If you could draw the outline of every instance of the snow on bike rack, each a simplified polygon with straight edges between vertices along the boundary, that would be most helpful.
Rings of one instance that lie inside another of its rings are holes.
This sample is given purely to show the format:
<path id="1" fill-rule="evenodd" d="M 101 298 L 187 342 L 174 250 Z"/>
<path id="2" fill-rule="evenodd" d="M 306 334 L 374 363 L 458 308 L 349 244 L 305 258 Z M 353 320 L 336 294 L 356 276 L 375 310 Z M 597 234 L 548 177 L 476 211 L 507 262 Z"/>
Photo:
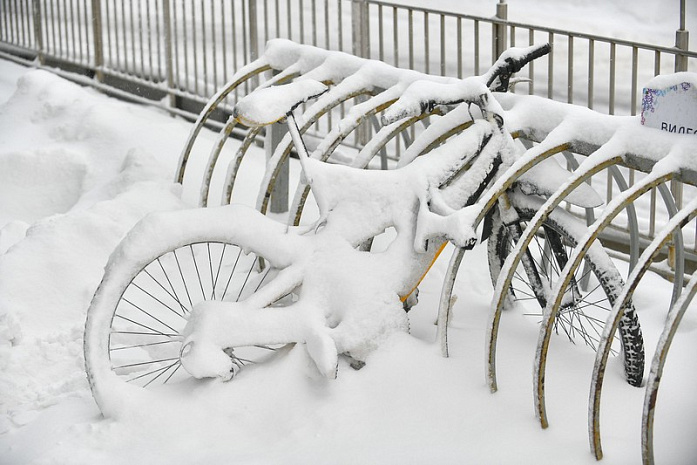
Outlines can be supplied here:
<path id="1" fill-rule="evenodd" d="M 599 416 L 602 385 L 611 343 L 625 309 L 645 273 L 667 246 L 674 256 L 675 276 L 670 312 L 653 359 L 647 385 L 642 427 L 642 453 L 645 463 L 653 463 L 653 415 L 661 373 L 675 331 L 697 290 L 697 280 L 694 276 L 683 289 L 683 257 L 685 253 L 681 229 L 697 215 L 697 200 L 678 207 L 667 185 L 673 179 L 697 187 L 697 139 L 690 135 L 675 135 L 641 126 L 639 117 L 623 117 L 603 115 L 588 109 L 527 95 L 497 93 L 495 97 L 505 111 L 506 130 L 528 147 L 523 156 L 498 178 L 477 203 L 476 225 L 484 221 L 486 214 L 513 183 L 522 179 L 545 159 L 562 153 L 575 168 L 573 174 L 549 197 L 529 224 L 504 263 L 495 288 L 487 337 L 487 379 L 492 392 L 497 390 L 496 369 L 496 343 L 501 315 L 517 265 L 547 215 L 573 195 L 574 190 L 601 171 L 615 180 L 622 193 L 604 207 L 596 219 L 592 210 L 587 210 L 588 227 L 561 273 L 543 317 L 536 353 L 534 383 L 536 413 L 543 428 L 548 426 L 545 404 L 545 365 L 553 323 L 562 303 L 564 289 L 585 256 L 599 246 L 598 237 L 609 230 L 612 220 L 623 212 L 627 212 L 630 234 L 630 274 L 608 317 L 600 342 L 591 383 L 588 420 L 591 448 L 597 459 L 602 458 Z M 399 69 L 382 63 L 281 40 L 271 40 L 260 58 L 241 69 L 207 104 L 193 127 L 181 156 L 175 181 L 183 183 L 192 149 L 203 126 L 225 97 L 241 85 L 271 70 L 276 73 L 259 86 L 265 87 L 308 77 L 329 85 L 331 90 L 307 107 L 298 123 L 302 134 L 342 103 L 360 96 L 362 102 L 354 105 L 320 142 L 311 156 L 325 162 L 338 146 L 364 122 L 373 120 L 387 109 L 417 80 L 439 85 L 458 85 L 459 80 Z M 395 137 L 403 136 L 409 145 L 397 163 L 401 166 L 443 144 L 473 124 L 468 105 L 461 105 L 448 112 L 438 106 L 422 114 L 401 119 L 381 127 L 350 162 L 353 167 L 363 169 Z M 229 203 L 239 168 L 249 147 L 260 134 L 261 128 L 250 128 L 228 167 L 219 167 L 221 150 L 237 123 L 231 116 L 210 151 L 200 188 L 200 205 L 208 206 L 214 169 L 227 170 L 221 203 Z M 635 202 L 643 193 L 657 188 L 671 219 L 640 254 Z M 268 212 L 271 193 L 292 148 L 291 136 L 286 136 L 274 149 L 258 194 L 257 210 Z M 458 248 L 452 256 L 444 281 L 439 310 L 439 338 L 443 353 L 447 357 L 447 322 L 453 300 L 453 287 L 466 250 Z M 302 183 L 297 189 L 289 214 L 289 223 L 297 225 L 310 189 Z M 413 142 L 406 134 L 413 125 L 432 115 L 443 115 L 423 130 Z M 639 181 L 628 187 L 619 166 L 646 173 Z M 571 154 L 580 155 L 580 163 Z"/>

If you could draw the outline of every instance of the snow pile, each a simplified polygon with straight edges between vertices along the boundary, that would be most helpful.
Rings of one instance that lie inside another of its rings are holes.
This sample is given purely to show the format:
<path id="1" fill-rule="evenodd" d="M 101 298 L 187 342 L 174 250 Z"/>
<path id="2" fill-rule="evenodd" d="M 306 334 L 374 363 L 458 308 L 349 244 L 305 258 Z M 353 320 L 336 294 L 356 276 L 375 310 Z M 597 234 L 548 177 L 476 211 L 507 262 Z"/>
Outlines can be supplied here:
<path id="1" fill-rule="evenodd" d="M 0 353 L 2 404 L 0 408 L 0 430 L 7 431 L 27 422 L 37 413 L 32 410 L 55 404 L 65 397 L 86 396 L 84 376 L 80 374 L 83 319 L 87 306 L 98 283 L 108 256 L 126 231 L 145 214 L 154 209 L 182 208 L 179 189 L 169 181 L 173 151 L 147 131 L 153 112 L 124 104 L 104 97 L 91 90 L 79 87 L 44 71 L 30 71 L 18 78 L 16 91 L 0 108 L 0 207 Z M 172 121 L 170 129 L 174 147 L 182 141 L 183 123 Z"/>

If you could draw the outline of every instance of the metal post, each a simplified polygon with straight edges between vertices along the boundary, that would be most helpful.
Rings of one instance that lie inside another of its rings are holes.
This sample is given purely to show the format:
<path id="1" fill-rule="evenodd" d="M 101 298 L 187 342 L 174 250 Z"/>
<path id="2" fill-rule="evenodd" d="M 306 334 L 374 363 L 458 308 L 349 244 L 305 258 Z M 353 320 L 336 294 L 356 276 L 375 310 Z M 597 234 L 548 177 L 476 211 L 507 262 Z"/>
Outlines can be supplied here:
<path id="1" fill-rule="evenodd" d="M 492 63 L 496 61 L 499 56 L 507 49 L 507 28 L 506 24 L 494 23 L 493 26 Z M 507 4 L 504 0 L 500 0 L 500 3 L 497 4 L 496 13 L 496 19 L 507 20 Z"/>
<path id="2" fill-rule="evenodd" d="M 370 54 L 369 7 L 367 0 L 352 0 L 352 14 L 351 18 L 352 26 L 352 53 L 357 56 L 365 58 L 369 58 Z M 369 125 L 364 122 L 360 124 L 356 131 L 358 144 L 365 146 L 369 139 Z M 357 101 L 362 102 L 367 99 L 364 97 L 359 97 Z"/>
<path id="3" fill-rule="evenodd" d="M 36 46 L 37 52 L 37 57 L 40 65 L 43 65 L 45 60 L 45 55 L 41 22 L 42 15 L 41 8 L 40 0 L 32 0 L 32 8 L 33 26 Z"/>
<path id="4" fill-rule="evenodd" d="M 259 42 L 257 16 L 257 0 L 249 0 L 247 4 L 248 6 L 247 10 L 249 26 L 249 55 L 250 61 L 255 61 L 259 56 Z M 251 88 L 256 88 L 259 84 L 259 78 L 255 75 L 250 80 Z"/>
<path id="5" fill-rule="evenodd" d="M 676 33 L 676 42 L 675 46 L 679 50 L 687 51 L 689 46 L 689 33 L 686 29 L 686 24 L 685 20 L 686 12 L 686 0 L 680 0 L 680 26 Z M 682 208 L 683 202 L 683 184 L 680 182 L 675 180 L 671 180 L 671 192 L 675 200 L 675 203 L 678 209 Z M 676 54 L 675 59 L 675 72 L 687 71 L 687 67 L 688 61 L 686 56 Z M 675 254 L 671 253 L 669 255 L 669 265 L 674 269 L 675 264 L 672 258 Z M 673 247 L 672 245 L 668 247 Z"/>
<path id="6" fill-rule="evenodd" d="M 256 0 L 249 0 L 248 3 L 249 36 L 249 45 L 250 61 L 256 60 L 259 56 L 259 39 L 258 35 L 257 12 L 257 7 Z"/>
<path id="7" fill-rule="evenodd" d="M 686 28 L 686 24 L 685 20 L 686 14 L 686 0 L 680 0 L 680 26 L 676 33 L 676 42 L 675 46 L 678 50 L 687 51 L 689 47 L 689 33 Z M 687 56 L 681 55 L 675 55 L 675 72 L 687 71 L 687 62 L 688 64 Z"/>
<path id="8" fill-rule="evenodd" d="M 370 44 L 369 27 L 368 0 L 352 0 L 352 54 L 369 59 Z"/>
<path id="9" fill-rule="evenodd" d="M 270 211 L 273 213 L 286 213 L 289 209 L 288 203 L 289 193 L 289 161 L 287 158 L 283 163 L 275 181 L 274 188 L 270 200 Z M 271 158 L 281 141 L 288 131 L 286 124 L 276 123 L 270 126 L 267 126 L 265 139 L 264 143 L 267 160 Z"/>
<path id="10" fill-rule="evenodd" d="M 169 106 L 172 108 L 176 108 L 177 104 L 176 97 L 172 91 L 174 88 L 174 84 L 172 42 L 172 28 L 171 15 L 170 0 L 163 0 L 163 11 L 164 33 L 165 57 L 166 77 L 168 92 Z"/>
<path id="11" fill-rule="evenodd" d="M 101 7 L 101 0 L 91 0 L 92 10 L 93 33 L 94 49 L 94 63 L 95 79 L 100 82 L 104 80 L 103 67 L 104 63 L 103 52 L 102 22 Z"/>

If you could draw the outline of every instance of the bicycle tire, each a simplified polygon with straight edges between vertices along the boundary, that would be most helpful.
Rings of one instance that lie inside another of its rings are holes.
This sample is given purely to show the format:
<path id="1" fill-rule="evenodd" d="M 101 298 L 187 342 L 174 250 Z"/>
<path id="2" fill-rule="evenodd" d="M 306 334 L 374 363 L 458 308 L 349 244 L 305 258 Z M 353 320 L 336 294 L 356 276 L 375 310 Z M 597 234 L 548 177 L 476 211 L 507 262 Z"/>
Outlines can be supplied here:
<path id="1" fill-rule="evenodd" d="M 619 273 L 601 246 L 583 256 L 587 267 L 574 279 L 566 292 L 565 305 L 559 310 L 555 323 L 555 333 L 564 333 L 573 343 L 581 340 L 595 351 L 604 326 L 606 317 L 616 300 L 624 283 Z M 561 209 L 557 209 L 544 222 L 533 243 L 536 247 L 529 247 L 525 254 L 534 260 L 534 267 L 544 285 L 550 290 L 554 287 L 555 279 L 563 268 L 570 253 L 580 239 L 579 230 L 585 230 L 585 225 L 577 218 Z M 623 353 L 626 379 L 632 386 L 641 386 L 645 360 L 643 338 L 637 313 L 633 304 L 629 303 L 620 324 L 618 349 Z M 513 244 L 509 227 L 502 223 L 499 214 L 495 212 L 492 219 L 492 231 L 488 241 L 488 257 L 490 274 L 494 287 L 499 276 L 500 270 Z M 533 271 L 527 269 L 521 260 L 509 291 L 511 299 L 521 305 L 533 315 L 540 316 L 546 303 L 539 298 L 540 292 L 535 292 L 533 283 L 536 279 Z M 520 219 L 520 226 L 524 229 L 537 211 L 534 207 L 513 204 Z M 581 280 L 590 278 L 594 281 L 586 286 L 582 285 Z M 534 311 L 529 302 L 533 302 Z"/>
<path id="2" fill-rule="evenodd" d="M 141 221 L 123 240 L 111 255 L 102 280 L 88 308 L 84 339 L 85 366 L 93 396 L 103 414 L 108 417 L 117 417 L 128 400 L 139 396 L 143 388 L 194 382 L 179 361 L 183 338 L 181 334 L 192 307 L 203 300 L 232 301 L 242 300 L 270 283 L 278 269 L 269 263 L 287 266 L 292 260 L 292 247 L 278 247 L 279 234 L 284 234 L 285 227 L 245 207 L 230 206 L 152 215 Z M 227 354 L 232 358 L 235 369 L 267 358 L 279 346 L 238 348 Z M 268 232 L 258 238 L 253 232 L 262 227 Z M 271 238 L 276 240 L 276 245 L 270 248 L 267 242 Z M 175 236 L 166 231 L 178 231 Z M 283 299 L 279 306 L 290 299 Z"/>

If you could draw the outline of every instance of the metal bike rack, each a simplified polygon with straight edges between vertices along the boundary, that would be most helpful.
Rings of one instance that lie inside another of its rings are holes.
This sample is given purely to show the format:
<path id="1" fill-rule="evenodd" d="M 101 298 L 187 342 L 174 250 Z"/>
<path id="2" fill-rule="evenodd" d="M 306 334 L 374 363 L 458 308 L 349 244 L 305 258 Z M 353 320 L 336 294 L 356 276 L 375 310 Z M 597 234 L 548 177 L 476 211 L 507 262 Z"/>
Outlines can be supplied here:
<path id="1" fill-rule="evenodd" d="M 496 286 L 488 325 L 486 329 L 487 379 L 491 392 L 498 390 L 496 371 L 496 348 L 500 322 L 515 270 L 528 246 L 549 214 L 560 206 L 574 189 L 602 171 L 612 179 L 622 193 L 597 213 L 587 215 L 588 230 L 573 250 L 544 312 L 537 346 L 533 384 L 536 414 L 543 429 L 548 426 L 545 398 L 545 368 L 553 324 L 561 306 L 565 287 L 590 250 L 601 246 L 597 239 L 608 231 L 617 216 L 626 211 L 629 234 L 629 276 L 607 319 L 600 341 L 592 377 L 588 424 L 591 449 L 598 459 L 602 458 L 599 418 L 602 384 L 611 344 L 623 313 L 645 273 L 669 245 L 674 251 L 675 264 L 673 290 L 668 317 L 651 365 L 642 422 L 642 452 L 645 464 L 653 463 L 653 417 L 661 374 L 675 330 L 697 291 L 697 278 L 692 277 L 685 288 L 683 262 L 685 251 L 681 228 L 697 216 L 697 199 L 678 209 L 669 187 L 672 180 L 697 186 L 697 172 L 680 159 L 695 146 L 686 139 L 652 131 L 648 136 L 628 124 L 629 119 L 602 115 L 587 109 L 526 95 L 502 94 L 496 97 L 506 112 L 507 130 L 526 145 L 526 152 L 492 184 L 479 201 L 475 223 L 479 224 L 509 188 L 526 172 L 546 159 L 561 153 L 574 170 L 562 187 L 549 197 L 529 223 L 502 266 Z M 401 96 L 409 84 L 419 79 L 448 84 L 457 80 L 394 68 L 352 56 L 282 41 L 271 41 L 265 54 L 238 72 L 208 103 L 194 125 L 181 156 L 176 181 L 183 182 L 193 147 L 205 122 L 227 96 L 238 87 L 270 70 L 276 73 L 259 86 L 277 85 L 293 79 L 307 77 L 330 84 L 329 91 L 307 107 L 299 124 L 302 134 L 341 104 L 360 97 L 360 102 L 353 105 L 322 139 L 312 156 L 326 162 L 336 148 L 365 122 L 375 125 L 378 116 Z M 352 161 L 353 168 L 364 169 L 380 152 L 384 162 L 386 144 L 401 135 L 407 146 L 396 166 L 401 166 L 440 145 L 472 125 L 472 117 L 465 104 L 447 113 L 437 107 L 430 113 L 406 119 L 378 128 Z M 221 203 L 230 202 L 240 165 L 251 144 L 261 136 L 258 129 L 249 130 L 227 167 L 220 167 L 220 152 L 237 123 L 231 117 L 220 131 L 207 160 L 200 190 L 200 205 L 208 206 L 213 172 L 217 169 L 226 169 Z M 654 239 L 642 245 L 634 202 L 645 193 L 656 190 L 660 193 L 670 220 Z M 451 258 L 444 280 L 438 311 L 438 338 L 443 356 L 448 356 L 448 321 L 454 300 L 453 289 L 465 251 L 457 248 Z M 292 147 L 290 136 L 286 135 L 273 147 L 257 198 L 257 209 L 265 214 L 269 209 L 270 199 Z M 298 224 L 310 188 L 301 183 L 296 192 L 288 216 L 289 224 Z M 619 167 L 646 174 L 641 179 L 628 185 Z M 406 132 L 421 122 L 424 127 L 413 141 Z M 649 136 L 653 147 L 651 157 L 641 153 L 646 140 Z M 440 114 L 439 125 L 427 125 L 426 117 Z M 538 119 L 539 105 L 546 105 L 548 118 Z M 280 45 L 293 53 L 280 54 L 275 48 Z M 337 60 L 343 60 L 341 68 L 336 66 Z M 525 104 L 535 98 L 535 106 Z"/>

